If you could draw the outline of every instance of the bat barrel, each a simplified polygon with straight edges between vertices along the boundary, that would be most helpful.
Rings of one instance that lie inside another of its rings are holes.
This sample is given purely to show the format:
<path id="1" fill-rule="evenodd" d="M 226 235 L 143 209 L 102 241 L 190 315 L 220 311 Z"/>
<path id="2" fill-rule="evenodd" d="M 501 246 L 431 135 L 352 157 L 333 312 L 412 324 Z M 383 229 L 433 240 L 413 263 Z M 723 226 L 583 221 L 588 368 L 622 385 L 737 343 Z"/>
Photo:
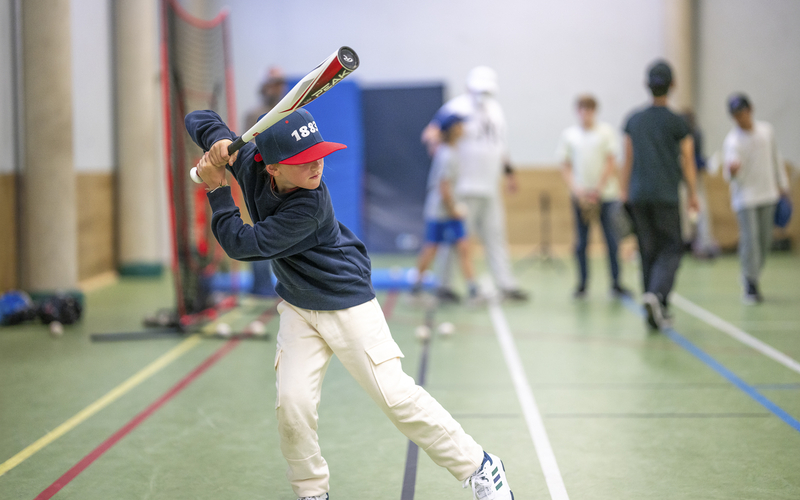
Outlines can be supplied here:
<path id="1" fill-rule="evenodd" d="M 355 51 L 351 47 L 343 46 L 338 50 L 337 57 L 342 66 L 346 69 L 350 71 L 354 71 L 359 65 L 359 59 Z"/>

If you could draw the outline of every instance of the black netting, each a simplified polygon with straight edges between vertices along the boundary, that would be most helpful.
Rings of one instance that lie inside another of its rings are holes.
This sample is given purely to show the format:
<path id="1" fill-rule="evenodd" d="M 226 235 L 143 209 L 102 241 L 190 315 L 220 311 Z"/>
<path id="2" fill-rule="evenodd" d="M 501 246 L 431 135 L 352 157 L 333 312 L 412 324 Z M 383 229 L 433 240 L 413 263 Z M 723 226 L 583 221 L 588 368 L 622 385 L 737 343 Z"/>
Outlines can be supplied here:
<path id="1" fill-rule="evenodd" d="M 165 106 L 167 126 L 167 153 L 175 251 L 175 275 L 178 311 L 181 316 L 198 312 L 210 306 L 207 285 L 208 279 L 219 267 L 223 255 L 212 235 L 210 227 L 210 214 L 203 185 L 194 184 L 189 177 L 190 171 L 204 152 L 191 141 L 184 127 L 184 117 L 191 111 L 202 109 L 215 110 L 227 123 L 235 124 L 227 42 L 227 19 L 224 13 L 210 22 L 194 18 L 181 9 L 176 0 L 163 0 L 163 70 L 165 78 Z"/>

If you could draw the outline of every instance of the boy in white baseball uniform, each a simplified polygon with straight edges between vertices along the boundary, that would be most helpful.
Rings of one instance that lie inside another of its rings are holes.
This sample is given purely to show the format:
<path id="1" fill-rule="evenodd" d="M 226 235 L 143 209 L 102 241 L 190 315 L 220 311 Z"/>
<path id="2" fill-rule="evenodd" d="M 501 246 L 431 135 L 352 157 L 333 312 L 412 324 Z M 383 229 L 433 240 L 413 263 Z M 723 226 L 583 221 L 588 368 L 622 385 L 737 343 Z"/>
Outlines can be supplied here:
<path id="1" fill-rule="evenodd" d="M 775 208 L 781 195 L 788 193 L 789 185 L 787 174 L 782 166 L 772 127 L 769 123 L 753 120 L 752 107 L 746 95 L 739 93 L 731 96 L 728 101 L 729 111 L 736 124 L 726 137 L 723 145 L 724 161 L 723 175 L 730 185 L 732 207 L 736 214 L 739 227 L 739 253 L 744 291 L 743 302 L 749 306 L 763 301 L 759 286 L 759 277 L 765 263 L 766 255 L 770 248 L 774 223 Z"/>
<path id="2" fill-rule="evenodd" d="M 596 122 L 595 115 L 597 104 L 596 99 L 588 94 L 578 98 L 576 107 L 580 123 L 568 128 L 563 132 L 557 151 L 558 158 L 562 164 L 562 173 L 570 191 L 574 210 L 577 236 L 575 251 L 579 266 L 579 280 L 574 295 L 577 299 L 585 297 L 588 275 L 587 248 L 590 225 L 597 211 L 608 249 L 609 268 L 612 280 L 612 294 L 617 297 L 625 296 L 629 293 L 619 284 L 618 243 L 613 224 L 613 211 L 619 203 L 619 188 L 616 170 L 616 158 L 618 151 L 618 142 L 613 128 L 605 123 Z"/>
<path id="3" fill-rule="evenodd" d="M 229 158 L 226 147 L 237 137 L 214 111 L 195 111 L 186 116 L 186 128 L 193 140 L 206 152 L 198 164 L 198 173 L 208 187 L 208 199 L 213 211 L 211 226 L 216 239 L 231 258 L 248 261 L 270 259 L 279 282 L 275 291 L 285 300 L 278 305 L 280 321 L 275 362 L 277 394 L 276 408 L 281 450 L 289 465 L 287 476 L 299 500 L 329 500 L 329 470 L 320 450 L 317 434 L 318 409 L 322 382 L 333 353 L 400 431 L 466 486 L 472 486 L 474 498 L 513 500 L 500 459 L 484 452 L 441 405 L 402 371 L 400 358 L 404 357 L 391 335 L 371 283 L 371 264 L 364 245 L 348 228 L 335 219 L 328 189 L 322 179 L 325 156 L 347 146 L 324 141 L 311 114 L 301 108 L 266 130 Z M 226 183 L 226 166 L 241 186 L 254 225 L 244 224 Z"/>

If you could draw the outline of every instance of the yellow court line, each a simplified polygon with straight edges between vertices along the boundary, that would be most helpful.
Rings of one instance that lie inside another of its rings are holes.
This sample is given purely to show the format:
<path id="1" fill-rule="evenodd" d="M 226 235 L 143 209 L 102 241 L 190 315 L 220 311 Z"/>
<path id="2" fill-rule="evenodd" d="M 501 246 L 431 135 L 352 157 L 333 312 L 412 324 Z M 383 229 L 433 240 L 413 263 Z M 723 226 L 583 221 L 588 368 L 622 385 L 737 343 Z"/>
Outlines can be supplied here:
<path id="1" fill-rule="evenodd" d="M 175 360 L 198 344 L 202 339 L 196 334 L 189 337 L 118 386 L 42 437 L 0 465 L 0 477 L 34 454 L 113 402 Z"/>

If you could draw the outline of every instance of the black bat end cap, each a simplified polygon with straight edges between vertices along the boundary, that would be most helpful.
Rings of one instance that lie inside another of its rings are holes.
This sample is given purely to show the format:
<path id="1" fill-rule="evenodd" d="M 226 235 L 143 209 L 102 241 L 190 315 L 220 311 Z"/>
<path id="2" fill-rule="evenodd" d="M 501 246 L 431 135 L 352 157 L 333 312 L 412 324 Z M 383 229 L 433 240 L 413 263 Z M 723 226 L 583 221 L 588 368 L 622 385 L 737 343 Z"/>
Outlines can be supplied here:
<path id="1" fill-rule="evenodd" d="M 359 59 L 357 55 L 354 50 L 349 47 L 344 46 L 339 49 L 338 57 L 343 67 L 350 71 L 354 71 L 358 67 L 359 63 Z"/>

